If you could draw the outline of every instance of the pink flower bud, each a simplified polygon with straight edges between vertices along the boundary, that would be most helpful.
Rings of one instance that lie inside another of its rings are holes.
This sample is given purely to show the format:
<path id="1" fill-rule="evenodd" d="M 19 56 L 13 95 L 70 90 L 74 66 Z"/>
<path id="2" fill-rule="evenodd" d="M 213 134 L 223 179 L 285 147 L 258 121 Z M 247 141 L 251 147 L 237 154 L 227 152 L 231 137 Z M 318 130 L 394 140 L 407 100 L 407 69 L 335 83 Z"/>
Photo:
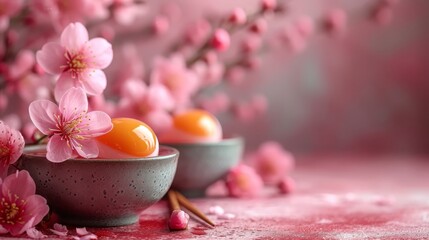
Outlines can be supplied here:
<path id="1" fill-rule="evenodd" d="M 181 210 L 174 210 L 171 214 L 168 224 L 170 230 L 183 230 L 187 228 L 189 220 L 189 215 L 183 211 Z"/>
<path id="2" fill-rule="evenodd" d="M 327 15 L 325 21 L 325 26 L 327 31 L 331 33 L 339 33 L 343 32 L 346 28 L 347 22 L 347 17 L 346 12 L 342 9 L 332 9 Z"/>
<path id="3" fill-rule="evenodd" d="M 160 15 L 160 16 L 155 17 L 155 18 L 152 24 L 152 29 L 155 34 L 160 35 L 164 33 L 169 29 L 170 25 L 168 18 Z"/>
<path id="4" fill-rule="evenodd" d="M 288 176 L 285 176 L 278 184 L 278 188 L 282 194 L 288 194 L 294 191 L 296 186 L 295 180 Z"/>
<path id="5" fill-rule="evenodd" d="M 261 8 L 263 12 L 272 11 L 277 7 L 277 0 L 262 0 L 261 4 Z"/>
<path id="6" fill-rule="evenodd" d="M 215 32 L 212 39 L 212 44 L 213 48 L 221 52 L 222 51 L 224 51 L 228 49 L 230 45 L 230 36 L 228 32 L 225 30 L 220 28 L 215 31 Z"/>
<path id="7" fill-rule="evenodd" d="M 229 22 L 233 24 L 239 25 L 244 24 L 247 20 L 247 16 L 245 12 L 242 8 L 235 8 L 231 13 L 228 19 Z"/>
<path id="8" fill-rule="evenodd" d="M 250 27 L 249 30 L 252 32 L 259 34 L 261 34 L 265 32 L 267 28 L 267 21 L 265 19 L 261 18 L 260 18 L 254 22 Z"/>

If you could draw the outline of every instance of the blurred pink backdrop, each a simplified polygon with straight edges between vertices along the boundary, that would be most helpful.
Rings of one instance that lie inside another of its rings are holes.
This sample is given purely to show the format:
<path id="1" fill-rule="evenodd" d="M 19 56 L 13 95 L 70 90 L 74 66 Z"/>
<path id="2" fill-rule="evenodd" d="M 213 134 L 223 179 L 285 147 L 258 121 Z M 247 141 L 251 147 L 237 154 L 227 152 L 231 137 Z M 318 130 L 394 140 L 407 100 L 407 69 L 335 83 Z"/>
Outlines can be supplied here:
<path id="1" fill-rule="evenodd" d="M 376 1 L 313 1 L 293 1 L 290 17 L 308 14 L 317 18 L 331 7 L 344 7 L 350 14 L 349 25 L 345 35 L 334 39 L 327 36 L 313 36 L 304 51 L 294 55 L 282 51 L 263 62 L 262 70 L 250 79 L 245 92 L 237 89 L 237 94 L 247 95 L 251 91 L 268 95 L 269 105 L 267 114 L 247 123 L 239 123 L 225 115 L 222 119 L 226 133 L 236 132 L 245 136 L 248 148 L 254 148 L 264 140 L 278 140 L 291 152 L 310 153 L 345 152 L 422 154 L 429 152 L 429 17 L 429 0 L 400 1 L 394 10 L 392 21 L 385 25 L 376 24 L 367 18 L 368 5 Z M 217 1 L 210 8 L 220 8 L 222 4 Z"/>

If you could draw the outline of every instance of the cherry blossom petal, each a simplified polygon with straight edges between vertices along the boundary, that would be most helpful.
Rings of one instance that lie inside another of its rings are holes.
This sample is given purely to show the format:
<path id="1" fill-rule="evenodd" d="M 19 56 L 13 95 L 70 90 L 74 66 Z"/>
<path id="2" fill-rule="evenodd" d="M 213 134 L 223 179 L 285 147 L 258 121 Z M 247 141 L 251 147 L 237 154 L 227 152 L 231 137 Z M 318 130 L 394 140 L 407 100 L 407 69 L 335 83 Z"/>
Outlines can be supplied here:
<path id="1" fill-rule="evenodd" d="M 82 121 L 81 125 L 86 127 L 85 131 L 83 131 L 81 135 L 84 137 L 97 137 L 106 133 L 111 130 L 113 126 L 111 120 L 110 116 L 104 112 L 100 111 L 93 111 L 88 113 L 86 118 Z"/>
<path id="2" fill-rule="evenodd" d="M 67 26 L 64 30 L 61 35 L 61 45 L 67 49 L 67 50 L 73 54 L 79 52 L 84 45 L 88 40 L 89 38 L 87 29 L 81 23 L 77 22 L 76 23 L 72 23 Z"/>
<path id="3" fill-rule="evenodd" d="M 77 240 L 93 240 L 98 239 L 97 235 L 90 233 L 92 234 L 85 235 L 80 237 L 78 236 L 72 236 L 72 239 Z"/>
<path id="4" fill-rule="evenodd" d="M 64 56 L 65 50 L 62 46 L 57 43 L 55 43 L 51 42 L 44 45 L 41 50 L 37 51 L 36 56 L 37 63 L 42 67 L 44 71 L 48 72 L 50 74 L 59 74 L 63 71 L 62 66 L 66 65 L 66 59 Z"/>
<path id="5" fill-rule="evenodd" d="M 113 52 L 111 44 L 106 40 L 103 38 L 94 38 L 85 44 L 85 51 L 88 57 L 88 67 L 90 68 L 103 69 L 110 65 L 112 61 L 113 57 Z"/>
<path id="6" fill-rule="evenodd" d="M 106 77 L 103 71 L 102 71 L 98 69 L 87 69 L 85 72 L 80 75 L 83 85 L 83 87 L 89 95 L 98 95 L 102 94 L 102 93 L 106 87 L 107 83 Z"/>
<path id="7" fill-rule="evenodd" d="M 71 158 L 73 156 L 72 149 L 68 146 L 66 141 L 63 140 L 61 136 L 57 135 L 53 135 L 50 139 L 47 145 L 47 159 L 52 162 L 62 162 L 66 160 Z"/>
<path id="8" fill-rule="evenodd" d="M 0 234 L 5 234 L 9 232 L 7 229 L 5 229 L 1 224 L 0 227 Z"/>
<path id="9" fill-rule="evenodd" d="M 94 158 L 98 157 L 99 153 L 99 149 L 97 143 L 93 140 L 84 140 L 82 141 L 76 141 L 72 144 L 75 146 L 75 149 L 79 155 L 85 158 Z"/>
<path id="10" fill-rule="evenodd" d="M 81 227 L 83 228 L 76 228 L 76 232 L 79 236 L 83 236 L 89 234 L 90 234 L 85 227 Z"/>
<path id="11" fill-rule="evenodd" d="M 69 121 L 73 119 L 74 117 L 78 116 L 82 113 L 86 113 L 88 110 L 88 102 L 87 97 L 83 89 L 79 88 L 70 88 L 61 98 L 59 104 L 59 108 L 65 120 L 65 121 Z"/>
<path id="12" fill-rule="evenodd" d="M 30 118 L 34 124 L 43 134 L 48 135 L 51 133 L 51 129 L 55 129 L 56 128 L 55 123 L 55 118 L 54 120 L 55 115 L 59 115 L 59 110 L 57 106 L 53 103 L 47 100 L 36 100 L 29 105 L 29 112 Z"/>
<path id="13" fill-rule="evenodd" d="M 33 239 L 38 239 L 45 238 L 48 236 L 39 231 L 36 228 L 32 227 L 34 228 L 30 228 L 26 230 L 26 232 L 27 236 Z"/>
<path id="14" fill-rule="evenodd" d="M 21 197 L 22 198 L 26 198 L 29 196 L 34 195 L 36 191 L 36 187 L 34 182 L 29 173 L 25 170 L 18 172 L 17 170 L 16 174 L 13 174 L 6 178 L 3 183 L 1 187 L 2 187 L 2 191 L 3 197 L 4 197 L 8 196 L 10 192 L 8 191 L 13 190 L 13 195 L 17 194 L 16 195 Z M 17 186 L 21 186 L 19 188 L 15 187 Z"/>
<path id="15" fill-rule="evenodd" d="M 70 89 L 74 87 L 79 88 L 84 88 L 82 83 L 80 82 L 82 81 L 74 80 L 72 77 L 70 72 L 66 72 L 62 74 L 61 75 L 57 82 L 55 86 L 54 92 L 55 98 L 56 101 L 59 102 L 62 96 Z"/>
<path id="16" fill-rule="evenodd" d="M 53 225 L 53 229 L 49 229 L 50 231 L 59 236 L 67 236 L 68 230 L 66 226 L 56 223 Z"/>
<path id="17" fill-rule="evenodd" d="M 30 227 L 34 226 L 41 221 L 46 214 L 48 214 L 49 210 L 46 199 L 39 195 L 32 195 L 27 198 L 27 202 L 25 211 L 25 215 L 23 216 L 23 220 L 33 217 L 34 219 L 34 223 L 36 223 Z"/>
<path id="18" fill-rule="evenodd" d="M 17 236 L 22 234 L 23 233 L 28 229 L 34 226 L 35 224 L 35 218 L 33 217 L 28 220 L 22 220 L 26 222 L 25 223 L 24 225 L 20 225 L 20 224 L 13 225 L 13 227 L 9 229 L 9 233 L 13 236 Z"/>

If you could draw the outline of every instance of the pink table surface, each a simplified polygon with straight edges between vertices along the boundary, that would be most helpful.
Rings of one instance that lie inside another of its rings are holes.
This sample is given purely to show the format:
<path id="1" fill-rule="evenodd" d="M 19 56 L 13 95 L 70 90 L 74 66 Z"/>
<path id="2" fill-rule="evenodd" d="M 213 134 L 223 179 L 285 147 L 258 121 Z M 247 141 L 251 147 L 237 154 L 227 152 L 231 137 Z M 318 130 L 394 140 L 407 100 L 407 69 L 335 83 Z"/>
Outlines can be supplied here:
<path id="1" fill-rule="evenodd" d="M 218 225 L 214 228 L 209 228 L 192 218 L 187 230 L 176 232 L 169 232 L 166 224 L 169 214 L 167 202 L 163 200 L 143 212 L 139 222 L 129 226 L 110 228 L 87 228 L 90 232 L 94 233 L 101 239 L 247 239 L 429 239 L 429 157 L 342 157 L 317 156 L 298 158 L 296 170 L 292 174 L 297 183 L 297 189 L 292 195 L 279 195 L 274 188 L 266 188 L 262 197 L 250 199 L 237 199 L 225 197 L 223 188 L 217 185 L 208 190 L 210 197 L 191 200 L 203 211 L 207 211 L 211 206 L 220 205 L 227 212 L 235 215 L 234 219 L 220 219 L 211 215 L 212 220 Z M 56 238 L 53 234 L 49 238 Z"/>

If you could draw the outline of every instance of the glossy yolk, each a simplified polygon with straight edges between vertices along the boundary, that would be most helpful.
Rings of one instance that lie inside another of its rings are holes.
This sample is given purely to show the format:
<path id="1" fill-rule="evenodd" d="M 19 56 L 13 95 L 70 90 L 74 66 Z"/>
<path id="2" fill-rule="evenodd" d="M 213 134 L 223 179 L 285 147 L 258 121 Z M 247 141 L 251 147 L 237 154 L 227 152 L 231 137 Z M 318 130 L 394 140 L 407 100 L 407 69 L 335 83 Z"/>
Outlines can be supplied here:
<path id="1" fill-rule="evenodd" d="M 205 137 L 214 135 L 217 131 L 219 126 L 217 119 L 210 114 L 204 111 L 198 110 L 193 110 L 174 116 L 174 126 L 175 128 L 191 134 L 197 136 Z"/>
<path id="2" fill-rule="evenodd" d="M 108 133 L 97 138 L 98 141 L 108 146 L 121 152 L 139 157 L 147 156 L 154 152 L 156 148 L 157 143 L 157 139 L 152 129 L 142 122 L 138 120 L 129 118 L 113 118 L 112 121 L 113 125 L 113 129 Z"/>

